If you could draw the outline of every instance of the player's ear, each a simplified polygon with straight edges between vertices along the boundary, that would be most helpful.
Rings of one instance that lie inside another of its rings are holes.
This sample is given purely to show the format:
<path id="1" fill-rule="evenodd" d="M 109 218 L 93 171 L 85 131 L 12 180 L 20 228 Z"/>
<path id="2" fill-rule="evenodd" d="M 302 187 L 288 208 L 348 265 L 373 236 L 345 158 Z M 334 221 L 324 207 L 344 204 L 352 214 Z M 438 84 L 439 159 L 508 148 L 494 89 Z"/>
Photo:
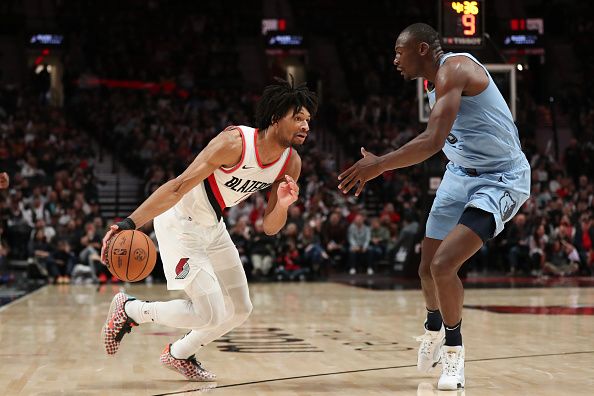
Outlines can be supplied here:
<path id="1" fill-rule="evenodd" d="M 428 53 L 429 49 L 429 45 L 425 42 L 421 42 L 420 44 L 419 42 L 419 54 L 424 56 L 425 55 Z"/>

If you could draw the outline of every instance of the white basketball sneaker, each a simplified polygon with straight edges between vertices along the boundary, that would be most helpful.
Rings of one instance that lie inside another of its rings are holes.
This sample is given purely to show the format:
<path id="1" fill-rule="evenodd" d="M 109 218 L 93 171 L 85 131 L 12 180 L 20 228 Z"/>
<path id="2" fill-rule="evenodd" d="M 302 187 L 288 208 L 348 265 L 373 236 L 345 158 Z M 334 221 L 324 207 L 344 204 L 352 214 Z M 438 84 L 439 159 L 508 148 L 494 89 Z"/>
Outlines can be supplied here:
<path id="1" fill-rule="evenodd" d="M 464 366 L 465 362 L 465 353 L 464 346 L 450 346 L 444 345 L 441 352 L 442 358 L 442 373 L 438 382 L 438 390 L 455 390 L 464 388 L 465 384 Z"/>
<path id="2" fill-rule="evenodd" d="M 441 348 L 445 341 L 445 330 L 442 324 L 441 330 L 436 331 L 425 330 L 425 334 L 416 338 L 417 341 L 421 342 L 418 353 L 417 367 L 419 371 L 427 373 L 431 371 L 439 362 L 441 358 Z"/>

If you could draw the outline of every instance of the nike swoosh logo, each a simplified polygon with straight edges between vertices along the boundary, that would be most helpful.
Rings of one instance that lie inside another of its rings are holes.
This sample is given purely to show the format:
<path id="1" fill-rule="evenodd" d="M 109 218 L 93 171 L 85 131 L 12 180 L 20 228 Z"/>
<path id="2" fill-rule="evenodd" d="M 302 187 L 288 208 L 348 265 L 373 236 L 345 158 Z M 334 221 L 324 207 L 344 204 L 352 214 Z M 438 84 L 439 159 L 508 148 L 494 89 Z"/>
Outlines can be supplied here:
<path id="1" fill-rule="evenodd" d="M 248 167 L 244 165 L 243 167 L 242 165 L 242 169 L 247 169 L 245 170 L 249 169 L 253 169 L 255 167 Z"/>

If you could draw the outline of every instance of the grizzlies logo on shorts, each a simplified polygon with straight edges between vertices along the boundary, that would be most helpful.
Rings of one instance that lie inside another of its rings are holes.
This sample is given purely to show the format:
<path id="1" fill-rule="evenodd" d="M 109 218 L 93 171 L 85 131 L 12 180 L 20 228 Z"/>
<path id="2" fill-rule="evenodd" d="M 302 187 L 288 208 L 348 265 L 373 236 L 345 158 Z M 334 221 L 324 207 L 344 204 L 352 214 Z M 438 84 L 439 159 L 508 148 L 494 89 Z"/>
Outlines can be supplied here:
<path id="1" fill-rule="evenodd" d="M 509 191 L 505 191 L 503 195 L 499 201 L 500 212 L 503 222 L 506 222 L 514 213 L 517 203 L 512 197 Z"/>
<path id="2" fill-rule="evenodd" d="M 493 237 L 502 231 L 505 223 L 513 217 L 528 198 L 530 191 L 530 178 L 531 174 L 529 164 L 525 160 L 510 170 L 481 173 L 471 176 L 465 169 L 450 162 L 447 166 L 442 182 L 438 189 L 427 221 L 426 236 L 433 239 L 443 240 L 457 224 L 464 210 L 468 207 L 474 207 L 493 214 L 496 226 Z"/>

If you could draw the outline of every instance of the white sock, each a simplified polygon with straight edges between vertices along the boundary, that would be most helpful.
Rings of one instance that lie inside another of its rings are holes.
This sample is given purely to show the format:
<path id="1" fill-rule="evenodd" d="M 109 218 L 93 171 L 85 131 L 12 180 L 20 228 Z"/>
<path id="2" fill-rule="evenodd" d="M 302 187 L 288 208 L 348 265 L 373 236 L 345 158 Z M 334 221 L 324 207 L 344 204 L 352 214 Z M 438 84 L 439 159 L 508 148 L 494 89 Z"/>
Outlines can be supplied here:
<path id="1" fill-rule="evenodd" d="M 193 355 L 197 354 L 200 349 L 205 345 L 200 342 L 200 340 L 195 331 L 191 331 L 191 332 L 185 335 L 185 336 L 171 344 L 170 353 L 174 358 L 179 359 L 186 359 Z"/>
<path id="2" fill-rule="evenodd" d="M 150 322 L 154 322 L 156 318 L 155 311 L 155 303 L 147 302 L 139 300 L 132 300 L 125 303 L 124 309 L 127 315 L 134 321 L 139 324 Z"/>
<path id="3" fill-rule="evenodd" d="M 125 313 L 134 321 L 139 324 L 151 322 L 178 328 L 201 328 L 208 325 L 208 321 L 210 321 L 210 317 L 206 309 L 204 315 L 195 312 L 192 302 L 187 300 L 177 299 L 177 300 L 149 302 L 140 300 L 132 300 L 125 303 Z M 205 306 L 212 310 L 212 305 L 208 299 L 209 295 L 201 296 L 206 300 Z"/>

